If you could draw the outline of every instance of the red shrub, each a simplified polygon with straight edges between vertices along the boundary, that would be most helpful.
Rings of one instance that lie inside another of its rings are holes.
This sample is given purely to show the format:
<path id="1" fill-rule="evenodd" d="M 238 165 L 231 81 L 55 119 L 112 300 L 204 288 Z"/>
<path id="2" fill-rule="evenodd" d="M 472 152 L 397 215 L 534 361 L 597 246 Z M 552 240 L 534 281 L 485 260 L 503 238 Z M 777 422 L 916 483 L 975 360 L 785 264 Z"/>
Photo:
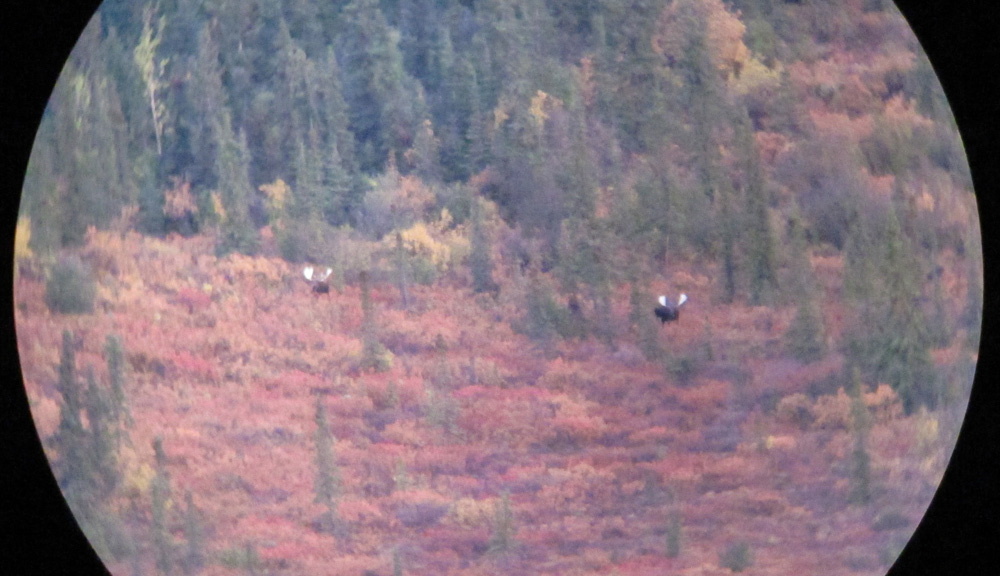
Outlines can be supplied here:
<path id="1" fill-rule="evenodd" d="M 211 297 L 207 294 L 201 291 L 189 288 L 182 288 L 177 292 L 176 301 L 179 305 L 187 307 L 189 313 L 206 309 L 212 304 Z"/>

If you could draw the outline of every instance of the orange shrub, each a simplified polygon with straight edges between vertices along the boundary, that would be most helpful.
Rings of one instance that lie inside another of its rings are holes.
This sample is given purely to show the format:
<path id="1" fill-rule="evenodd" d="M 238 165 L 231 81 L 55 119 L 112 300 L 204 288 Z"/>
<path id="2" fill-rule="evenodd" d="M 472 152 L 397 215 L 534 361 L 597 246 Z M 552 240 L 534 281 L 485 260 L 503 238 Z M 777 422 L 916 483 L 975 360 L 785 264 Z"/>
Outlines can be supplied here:
<path id="1" fill-rule="evenodd" d="M 722 405 L 728 397 L 730 385 L 728 382 L 717 380 L 704 380 L 700 385 L 689 388 L 675 390 L 682 407 L 699 412 Z"/>

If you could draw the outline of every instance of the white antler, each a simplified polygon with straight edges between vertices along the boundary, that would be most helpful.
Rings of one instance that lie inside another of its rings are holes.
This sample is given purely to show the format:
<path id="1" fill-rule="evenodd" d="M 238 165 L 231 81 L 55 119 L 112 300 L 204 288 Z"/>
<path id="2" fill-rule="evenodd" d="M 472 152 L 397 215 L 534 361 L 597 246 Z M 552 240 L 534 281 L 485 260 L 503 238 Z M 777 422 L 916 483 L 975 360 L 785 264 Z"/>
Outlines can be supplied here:
<path id="1" fill-rule="evenodd" d="M 317 282 L 323 282 L 331 275 L 332 271 L 332 269 L 328 267 L 323 274 L 318 276 L 316 279 Z"/>
<path id="2" fill-rule="evenodd" d="M 682 293 L 679 298 L 678 307 L 679 307 L 684 304 L 687 300 L 688 299 L 687 295 Z"/>
<path id="3" fill-rule="evenodd" d="M 666 307 L 667 305 L 667 300 L 665 295 L 661 295 L 658 300 L 660 305 Z"/>
<path id="4" fill-rule="evenodd" d="M 312 266 L 307 266 L 303 271 L 304 275 L 307 280 L 312 281 L 313 279 L 313 274 L 314 270 Z"/>

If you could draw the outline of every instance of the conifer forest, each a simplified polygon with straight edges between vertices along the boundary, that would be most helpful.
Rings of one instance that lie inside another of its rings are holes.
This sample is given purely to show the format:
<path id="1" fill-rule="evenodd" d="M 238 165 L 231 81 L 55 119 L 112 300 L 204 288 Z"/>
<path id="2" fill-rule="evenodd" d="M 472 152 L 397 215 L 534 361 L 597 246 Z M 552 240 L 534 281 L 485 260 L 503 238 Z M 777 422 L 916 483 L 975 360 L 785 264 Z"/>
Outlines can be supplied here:
<path id="1" fill-rule="evenodd" d="M 884 575 L 913 533 L 942 478 L 966 410 L 978 355 L 983 294 L 980 230 L 970 171 L 948 102 L 916 37 L 890 0 L 106 0 L 83 32 L 54 89 L 32 149 L 17 226 L 14 310 L 22 371 L 35 425 L 65 499 L 104 565 L 115 575 L 683 575 Z"/>

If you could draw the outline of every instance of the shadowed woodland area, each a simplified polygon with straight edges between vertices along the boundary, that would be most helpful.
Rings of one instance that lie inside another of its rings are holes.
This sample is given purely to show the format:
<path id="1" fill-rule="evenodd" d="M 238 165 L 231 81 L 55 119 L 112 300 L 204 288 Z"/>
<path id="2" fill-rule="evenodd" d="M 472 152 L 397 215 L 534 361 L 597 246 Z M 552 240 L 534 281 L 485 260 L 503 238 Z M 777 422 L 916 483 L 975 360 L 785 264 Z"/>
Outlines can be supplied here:
<path id="1" fill-rule="evenodd" d="M 962 422 L 977 358 L 982 305 L 982 261 L 975 199 L 961 141 L 933 69 L 901 16 L 887 0 L 477 0 L 162 0 L 157 3 L 108 0 L 84 32 L 56 87 L 39 130 L 26 177 L 16 240 L 15 315 L 25 382 L 36 424 L 66 498 L 96 551 L 115 574 L 393 574 L 883 574 L 911 535 L 939 482 Z M 662 293 L 675 303 L 682 292 L 689 297 L 676 320 L 662 324 L 653 311 Z M 332 270 L 320 291 L 301 274 L 306 265 Z"/>

